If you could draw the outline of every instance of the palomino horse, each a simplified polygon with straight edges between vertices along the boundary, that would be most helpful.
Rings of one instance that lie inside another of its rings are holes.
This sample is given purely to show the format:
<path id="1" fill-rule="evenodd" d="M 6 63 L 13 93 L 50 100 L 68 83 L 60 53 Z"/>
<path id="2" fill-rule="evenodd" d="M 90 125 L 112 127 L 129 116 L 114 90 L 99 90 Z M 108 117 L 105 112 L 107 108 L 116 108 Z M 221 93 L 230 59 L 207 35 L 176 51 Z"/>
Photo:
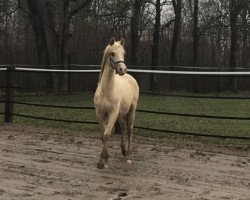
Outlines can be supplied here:
<path id="1" fill-rule="evenodd" d="M 127 68 L 124 62 L 124 58 L 125 52 L 123 47 L 124 45 L 124 41 L 123 37 L 120 41 L 116 41 L 113 37 L 109 44 L 106 48 L 102 59 L 100 76 L 99 77 L 99 82 L 94 97 L 94 103 L 96 111 L 96 115 L 100 125 L 102 141 L 103 141 L 103 147 L 97 167 L 97 168 L 102 169 L 107 167 L 109 156 L 107 143 L 111 135 L 112 128 L 117 120 L 121 128 L 121 136 L 122 134 L 121 146 L 122 154 L 127 157 L 127 162 L 130 163 L 129 157 L 131 153 L 131 144 L 132 140 L 133 126 L 135 115 L 135 111 L 137 106 L 137 102 L 139 95 L 139 88 L 137 83 L 135 79 L 130 75 L 126 74 Z M 126 151 L 124 138 L 126 130 L 128 135 L 128 147 Z"/>

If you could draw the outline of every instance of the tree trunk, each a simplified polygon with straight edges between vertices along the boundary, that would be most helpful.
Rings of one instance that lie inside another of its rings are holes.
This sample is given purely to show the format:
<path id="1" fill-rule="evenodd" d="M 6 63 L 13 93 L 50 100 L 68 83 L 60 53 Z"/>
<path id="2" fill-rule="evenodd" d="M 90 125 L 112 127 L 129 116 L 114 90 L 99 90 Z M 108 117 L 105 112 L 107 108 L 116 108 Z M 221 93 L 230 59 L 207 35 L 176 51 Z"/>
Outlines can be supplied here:
<path id="1" fill-rule="evenodd" d="M 230 66 L 233 72 L 234 71 L 237 69 L 238 62 L 237 58 L 238 44 L 238 28 L 237 21 L 239 12 L 236 8 L 237 1 L 235 0 L 231 0 L 230 9 L 230 19 L 231 37 L 230 55 Z M 237 91 L 237 79 L 236 77 L 232 77 L 231 80 L 231 87 L 233 91 Z"/>
<path id="2" fill-rule="evenodd" d="M 170 62 L 171 66 L 175 66 L 179 63 L 177 63 L 176 53 L 180 37 L 181 24 L 181 20 L 182 4 L 181 0 L 172 0 L 172 3 L 174 8 L 175 18 L 173 36 L 172 40 L 171 53 Z"/>
<path id="3" fill-rule="evenodd" d="M 198 25 L 198 0 L 194 0 L 194 5 L 193 22 L 193 62 L 192 62 L 194 67 L 197 67 L 198 65 L 198 44 L 199 40 Z"/>
<path id="4" fill-rule="evenodd" d="M 50 62 L 48 49 L 47 42 L 46 34 L 44 26 L 43 14 L 40 8 L 39 7 L 37 0 L 27 0 L 29 11 L 29 15 L 28 15 L 32 25 L 33 31 L 35 36 L 36 46 L 38 57 L 38 63 L 41 65 L 45 65 L 45 67 L 49 68 Z M 41 79 L 42 84 L 48 89 L 54 88 L 53 87 L 53 82 L 51 74 L 44 74 L 44 75 Z"/>
<path id="5" fill-rule="evenodd" d="M 161 15 L 160 0 L 156 0 L 156 13 L 154 29 L 153 38 L 152 54 L 151 65 L 152 63 L 152 68 L 150 69 L 155 70 L 156 68 L 154 67 L 159 65 L 159 42 L 160 34 L 159 36 L 160 31 L 161 19 Z M 151 74 L 150 77 L 150 90 L 153 91 L 156 89 L 156 76 L 155 74 Z"/>
<path id="6" fill-rule="evenodd" d="M 198 25 L 198 0 L 194 0 L 194 4 L 193 21 L 193 46 L 192 52 L 193 50 L 192 65 L 193 67 L 197 67 L 198 65 L 198 44 L 199 40 Z M 198 92 L 197 85 L 197 79 L 194 75 L 193 82 L 193 92 Z"/>
<path id="7" fill-rule="evenodd" d="M 131 19 L 131 64 L 135 65 L 138 63 L 138 59 L 139 41 L 139 33 L 138 35 L 139 28 L 139 24 L 141 12 L 141 8 L 142 6 L 143 0 L 135 0 L 135 2 L 133 6 L 133 15 Z"/>
<path id="8" fill-rule="evenodd" d="M 59 50 L 60 53 L 59 54 L 60 57 L 58 58 L 60 66 L 60 68 L 64 70 L 67 69 L 67 57 L 65 53 L 66 44 L 68 39 L 70 39 L 66 36 L 68 36 L 69 24 L 69 0 L 64 0 L 63 6 L 62 23 L 62 27 L 60 40 L 59 45 L 60 49 Z M 59 74 L 59 88 L 64 91 L 65 90 L 67 89 L 67 74 L 65 73 L 61 74 Z"/>
<path id="9" fill-rule="evenodd" d="M 8 63 L 10 60 L 11 56 L 10 54 L 11 52 L 9 47 L 10 47 L 9 43 L 10 39 L 10 35 L 9 32 L 10 34 L 9 27 L 9 23 L 7 15 L 6 17 L 5 26 L 4 41 L 4 63 Z"/>
<path id="10" fill-rule="evenodd" d="M 177 55 L 177 50 L 179 41 L 180 39 L 181 21 L 182 4 L 182 0 L 172 0 L 172 2 L 174 9 L 175 16 L 174 25 L 174 29 L 172 39 L 171 51 L 170 60 L 170 70 L 172 70 L 174 65 L 175 66 L 178 65 L 177 58 L 176 53 Z M 169 80 L 169 90 L 172 91 L 174 90 L 173 85 L 174 87 L 175 77 L 172 75 L 170 75 Z"/>
<path id="11" fill-rule="evenodd" d="M 43 17 L 38 5 L 37 0 L 27 0 L 28 5 L 29 9 L 29 18 L 31 22 L 32 26 L 35 36 L 36 45 L 37 49 L 38 57 L 39 64 L 44 65 L 48 65 L 50 64 L 47 43 L 46 35 L 44 25 Z"/>
<path id="12" fill-rule="evenodd" d="M 245 7 L 243 8 L 242 17 L 242 30 L 243 28 L 242 32 L 243 32 L 242 43 L 243 47 L 242 45 L 242 67 L 245 68 L 247 67 L 248 59 L 247 47 L 248 35 L 247 18 L 247 7 Z"/>

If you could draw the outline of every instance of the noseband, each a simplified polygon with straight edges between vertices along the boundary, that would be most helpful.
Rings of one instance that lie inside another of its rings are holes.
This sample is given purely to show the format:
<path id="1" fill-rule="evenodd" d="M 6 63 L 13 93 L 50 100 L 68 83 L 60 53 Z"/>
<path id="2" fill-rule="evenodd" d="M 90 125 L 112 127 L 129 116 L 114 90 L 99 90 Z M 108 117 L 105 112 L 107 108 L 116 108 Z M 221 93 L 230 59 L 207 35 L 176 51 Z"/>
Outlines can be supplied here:
<path id="1" fill-rule="evenodd" d="M 124 61 L 119 60 L 121 61 L 114 61 L 114 60 L 110 55 L 109 57 L 109 61 L 111 65 L 111 66 L 117 73 L 117 67 L 119 63 L 124 63 L 125 65 Z"/>

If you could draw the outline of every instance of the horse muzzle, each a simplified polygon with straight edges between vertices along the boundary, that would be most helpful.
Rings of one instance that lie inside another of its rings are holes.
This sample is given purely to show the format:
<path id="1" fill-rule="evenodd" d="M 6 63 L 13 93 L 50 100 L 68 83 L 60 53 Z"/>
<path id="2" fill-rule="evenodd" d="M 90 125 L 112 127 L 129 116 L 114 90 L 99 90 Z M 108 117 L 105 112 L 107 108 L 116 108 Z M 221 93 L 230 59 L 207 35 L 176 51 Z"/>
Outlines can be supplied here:
<path id="1" fill-rule="evenodd" d="M 114 58 L 109 57 L 109 61 L 111 66 L 116 72 L 117 73 L 121 76 L 125 74 L 127 72 L 127 68 L 123 60 L 120 60 L 116 61 L 112 59 Z"/>
<path id="2" fill-rule="evenodd" d="M 123 63 L 119 63 L 117 66 L 116 72 L 121 76 L 122 76 L 127 72 L 127 68 L 125 64 Z"/>

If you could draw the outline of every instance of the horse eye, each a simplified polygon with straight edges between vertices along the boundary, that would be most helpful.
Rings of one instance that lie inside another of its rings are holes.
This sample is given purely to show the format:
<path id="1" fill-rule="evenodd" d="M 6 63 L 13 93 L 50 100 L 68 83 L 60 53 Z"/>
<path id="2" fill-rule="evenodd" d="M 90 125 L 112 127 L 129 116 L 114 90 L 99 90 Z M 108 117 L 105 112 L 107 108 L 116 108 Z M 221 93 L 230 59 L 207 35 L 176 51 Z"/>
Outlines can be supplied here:
<path id="1" fill-rule="evenodd" d="M 111 56 L 115 56 L 115 53 L 113 52 L 110 53 Z"/>

